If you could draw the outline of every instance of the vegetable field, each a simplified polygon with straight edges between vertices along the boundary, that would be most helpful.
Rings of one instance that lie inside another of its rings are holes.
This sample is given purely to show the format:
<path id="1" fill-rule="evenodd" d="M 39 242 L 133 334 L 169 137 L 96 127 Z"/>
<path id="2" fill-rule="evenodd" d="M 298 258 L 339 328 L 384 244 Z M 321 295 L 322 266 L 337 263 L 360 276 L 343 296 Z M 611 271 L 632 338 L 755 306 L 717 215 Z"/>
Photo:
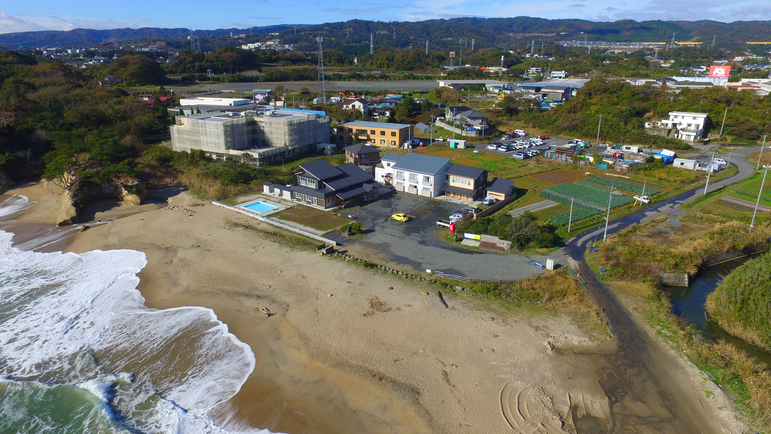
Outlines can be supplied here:
<path id="1" fill-rule="evenodd" d="M 591 176 L 585 181 L 609 187 L 612 186 L 615 188 L 627 191 L 636 194 L 643 194 L 643 187 L 620 180 L 613 180 L 596 176 Z M 645 189 L 646 195 L 651 196 L 659 193 L 659 190 L 647 187 Z"/>
<path id="2" fill-rule="evenodd" d="M 571 197 L 584 202 L 605 208 L 608 206 L 609 194 L 598 189 L 590 188 L 572 183 L 566 183 L 548 187 L 549 191 Z M 628 204 L 634 201 L 631 197 L 625 196 L 611 195 L 611 209 Z"/>
<path id="3" fill-rule="evenodd" d="M 576 222 L 584 219 L 605 212 L 601 209 L 593 208 L 574 202 L 573 207 L 573 212 L 572 221 Z M 556 195 L 547 190 L 542 190 L 539 195 L 545 198 L 559 203 L 565 205 L 570 206 L 571 201 L 561 196 Z M 567 225 L 570 219 L 570 213 L 566 212 L 546 219 L 547 222 L 560 226 Z"/>

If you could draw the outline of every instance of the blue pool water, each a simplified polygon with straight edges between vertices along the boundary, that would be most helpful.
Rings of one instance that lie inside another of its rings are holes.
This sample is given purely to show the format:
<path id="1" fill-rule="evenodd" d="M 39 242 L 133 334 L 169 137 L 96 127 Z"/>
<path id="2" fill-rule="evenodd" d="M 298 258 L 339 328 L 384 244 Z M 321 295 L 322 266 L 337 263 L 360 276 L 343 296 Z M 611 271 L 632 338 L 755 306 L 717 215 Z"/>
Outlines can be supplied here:
<path id="1" fill-rule="evenodd" d="M 245 205 L 243 205 L 244 208 L 260 213 L 261 213 L 275 209 L 277 207 L 269 204 L 258 201 Z"/>

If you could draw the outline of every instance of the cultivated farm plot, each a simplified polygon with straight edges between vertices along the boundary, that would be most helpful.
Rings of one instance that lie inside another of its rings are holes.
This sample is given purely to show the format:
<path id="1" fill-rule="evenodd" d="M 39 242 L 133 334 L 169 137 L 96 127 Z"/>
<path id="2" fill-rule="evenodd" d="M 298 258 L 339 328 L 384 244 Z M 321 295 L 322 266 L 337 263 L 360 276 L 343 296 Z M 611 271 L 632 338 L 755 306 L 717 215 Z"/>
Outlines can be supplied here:
<path id="1" fill-rule="evenodd" d="M 636 194 L 643 194 L 643 186 L 638 185 L 616 179 L 612 179 L 596 176 L 592 176 L 585 181 L 609 187 L 612 186 L 617 189 L 624 190 Z M 646 195 L 651 196 L 659 193 L 661 191 L 646 186 L 645 191 Z"/>
<path id="2" fill-rule="evenodd" d="M 595 215 L 601 214 L 605 212 L 603 209 L 591 207 L 578 203 L 573 202 L 573 210 L 572 221 L 576 222 Z M 541 190 L 540 196 L 552 201 L 560 203 L 567 206 L 570 206 L 571 200 L 564 197 L 559 196 L 547 190 Z M 544 219 L 548 222 L 560 226 L 567 225 L 570 219 L 570 213 L 569 211 Z"/>
<path id="3" fill-rule="evenodd" d="M 547 189 L 551 192 L 574 198 L 581 201 L 601 207 L 607 207 L 609 198 L 607 193 L 600 190 L 571 183 L 566 183 L 553 186 Z M 611 209 L 628 204 L 635 200 L 626 196 L 611 195 Z"/>
<path id="4" fill-rule="evenodd" d="M 586 179 L 587 170 L 569 169 L 559 169 L 547 172 L 531 175 L 532 178 L 543 183 L 551 185 L 573 182 Z"/>

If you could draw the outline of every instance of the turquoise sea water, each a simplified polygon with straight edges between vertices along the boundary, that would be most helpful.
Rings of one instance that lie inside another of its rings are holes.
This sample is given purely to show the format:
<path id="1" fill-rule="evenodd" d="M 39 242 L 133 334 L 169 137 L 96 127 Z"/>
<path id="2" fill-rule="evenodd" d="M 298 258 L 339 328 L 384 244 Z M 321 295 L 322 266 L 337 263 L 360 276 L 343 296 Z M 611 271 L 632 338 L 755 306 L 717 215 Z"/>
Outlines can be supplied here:
<path id="1" fill-rule="evenodd" d="M 0 401 L 0 433 L 232 433 L 207 416 L 213 407 L 234 396 L 254 368 L 254 355 L 249 347 L 236 339 L 209 308 L 192 307 L 158 310 L 148 308 L 136 287 L 139 281 L 137 274 L 146 264 L 145 254 L 131 250 L 93 251 L 80 255 L 72 253 L 43 253 L 12 247 L 12 233 L 0 231 Z M 0 203 L 0 221 L 30 207 L 25 198 L 17 196 Z"/>

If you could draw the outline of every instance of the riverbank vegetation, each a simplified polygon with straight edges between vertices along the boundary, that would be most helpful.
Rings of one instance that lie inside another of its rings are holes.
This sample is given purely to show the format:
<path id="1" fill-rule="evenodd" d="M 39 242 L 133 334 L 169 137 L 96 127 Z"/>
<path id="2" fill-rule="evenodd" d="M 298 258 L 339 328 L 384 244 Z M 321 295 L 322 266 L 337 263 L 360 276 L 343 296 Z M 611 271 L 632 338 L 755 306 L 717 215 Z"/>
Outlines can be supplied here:
<path id="1" fill-rule="evenodd" d="M 732 393 L 746 414 L 754 431 L 767 431 L 771 426 L 771 374 L 766 367 L 759 364 L 742 350 L 730 343 L 722 341 L 706 341 L 698 330 L 673 313 L 671 303 L 658 278 L 662 272 L 685 273 L 696 273 L 708 257 L 725 252 L 738 252 L 749 247 L 763 245 L 771 234 L 768 225 L 758 226 L 748 235 L 748 225 L 717 216 L 697 214 L 693 216 L 681 216 L 677 219 L 662 217 L 642 225 L 635 225 L 609 238 L 608 242 L 597 245 L 597 253 L 586 255 L 587 261 L 601 280 L 614 290 L 624 295 L 623 299 L 635 306 L 630 308 L 640 313 L 657 335 L 686 356 L 709 376 L 711 380 Z"/>
<path id="2" fill-rule="evenodd" d="M 757 258 L 751 259 L 731 272 L 707 299 L 707 309 L 712 319 L 716 321 L 721 327 L 733 335 L 767 351 L 771 351 L 771 275 L 771 253 L 767 253 Z"/>

